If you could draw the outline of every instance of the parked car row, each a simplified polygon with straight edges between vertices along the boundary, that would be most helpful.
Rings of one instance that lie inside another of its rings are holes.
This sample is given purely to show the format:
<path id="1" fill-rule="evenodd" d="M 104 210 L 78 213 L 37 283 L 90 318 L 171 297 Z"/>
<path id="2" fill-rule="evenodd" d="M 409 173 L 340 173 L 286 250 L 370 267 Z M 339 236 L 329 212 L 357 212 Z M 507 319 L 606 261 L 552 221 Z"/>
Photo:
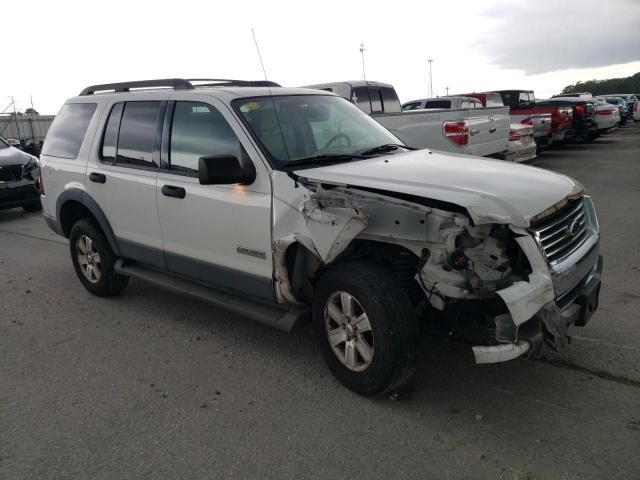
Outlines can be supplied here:
<path id="1" fill-rule="evenodd" d="M 167 79 L 89 86 L 63 105 L 47 135 L 41 157 L 43 218 L 55 232 L 69 239 L 70 259 L 81 284 L 92 294 L 106 297 L 121 294 L 132 276 L 209 302 L 288 332 L 311 316 L 319 347 L 332 374 L 347 387 L 363 396 L 392 391 L 408 381 L 416 367 L 420 321 L 470 344 L 477 363 L 504 362 L 535 351 L 545 344 L 559 349 L 567 343 L 569 325 L 585 326 L 598 306 L 602 266 L 599 250 L 599 228 L 593 203 L 581 184 L 566 176 L 529 166 L 453 153 L 505 154 L 513 141 L 531 149 L 536 127 L 524 123 L 510 129 L 509 106 L 488 105 L 498 97 L 487 95 L 481 109 L 469 95 L 469 108 L 405 111 L 391 85 L 347 81 L 323 85 L 321 89 L 283 88 L 269 81 Z"/>
<path id="2" fill-rule="evenodd" d="M 346 98 L 372 117 L 408 145 L 417 148 L 431 148 L 439 150 L 522 162 L 533 161 L 541 151 L 553 145 L 565 145 L 569 143 L 586 143 L 625 123 L 629 111 L 628 102 L 634 101 L 636 111 L 635 95 L 594 97 L 590 93 L 566 94 L 539 101 L 531 90 L 501 90 L 455 94 L 442 97 L 417 99 L 401 104 L 393 86 L 385 83 L 368 81 L 346 81 L 311 85 L 306 87 L 333 92 Z M 531 134 L 525 126 L 531 126 Z"/>
<path id="3" fill-rule="evenodd" d="M 42 210 L 40 198 L 41 189 L 39 164 L 37 158 L 19 149 L 4 139 L 0 137 L 0 210 L 22 207 L 27 213 Z"/>

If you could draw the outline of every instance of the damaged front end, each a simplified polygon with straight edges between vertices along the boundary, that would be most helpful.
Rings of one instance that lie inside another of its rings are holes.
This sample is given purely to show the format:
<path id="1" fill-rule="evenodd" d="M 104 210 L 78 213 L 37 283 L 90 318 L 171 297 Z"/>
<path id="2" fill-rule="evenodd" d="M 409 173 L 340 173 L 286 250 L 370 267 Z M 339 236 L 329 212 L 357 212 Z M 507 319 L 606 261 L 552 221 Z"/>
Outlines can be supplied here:
<path id="1" fill-rule="evenodd" d="M 276 294 L 282 302 L 302 301 L 311 296 L 314 275 L 330 264 L 354 256 L 374 255 L 393 272 L 403 276 L 418 311 L 425 312 L 428 321 L 436 325 L 437 330 L 471 343 L 477 363 L 492 363 L 510 360 L 533 350 L 546 341 L 554 348 L 562 347 L 567 341 L 567 330 L 570 325 L 585 322 L 596 307 L 600 281 L 601 261 L 598 251 L 599 233 L 591 200 L 587 197 L 566 200 L 561 207 L 529 228 L 517 227 L 509 223 L 482 223 L 458 206 L 396 193 L 353 186 L 322 183 L 297 177 L 296 184 L 300 183 L 295 232 L 278 238 L 274 241 L 274 259 L 276 263 Z M 308 255 L 291 255 L 290 245 L 300 244 Z M 556 246 L 566 246 L 561 256 L 552 256 Z M 404 255 L 401 269 L 393 257 Z M 292 231 L 290 224 L 283 231 Z M 577 205 L 581 214 L 576 217 Z"/>

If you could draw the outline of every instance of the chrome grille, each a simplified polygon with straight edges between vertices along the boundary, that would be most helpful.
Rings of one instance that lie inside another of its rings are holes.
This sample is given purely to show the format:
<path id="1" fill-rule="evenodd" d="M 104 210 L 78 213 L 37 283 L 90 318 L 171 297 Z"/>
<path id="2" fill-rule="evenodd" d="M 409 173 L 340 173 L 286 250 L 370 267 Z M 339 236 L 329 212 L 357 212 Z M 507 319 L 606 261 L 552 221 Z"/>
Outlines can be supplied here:
<path id="1" fill-rule="evenodd" d="M 10 182 L 17 181 L 21 179 L 23 174 L 23 169 L 22 165 L 9 165 L 1 166 L 0 164 L 0 182 Z"/>
<path id="2" fill-rule="evenodd" d="M 532 226 L 532 230 L 542 249 L 548 261 L 552 263 L 560 261 L 571 254 L 585 242 L 588 236 L 587 219 L 583 198 L 571 203 L 559 211 Z"/>

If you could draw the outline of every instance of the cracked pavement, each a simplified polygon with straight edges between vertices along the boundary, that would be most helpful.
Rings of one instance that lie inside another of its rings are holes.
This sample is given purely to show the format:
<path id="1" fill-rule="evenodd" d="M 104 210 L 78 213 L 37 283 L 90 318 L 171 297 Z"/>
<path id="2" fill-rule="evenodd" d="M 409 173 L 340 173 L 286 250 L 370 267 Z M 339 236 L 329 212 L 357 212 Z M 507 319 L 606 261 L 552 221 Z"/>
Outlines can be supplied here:
<path id="1" fill-rule="evenodd" d="M 600 308 L 585 328 L 573 330 L 573 340 L 566 350 L 543 361 L 519 360 L 504 364 L 476 366 L 468 346 L 424 337 L 417 377 L 395 398 L 363 399 L 341 387 L 327 371 L 307 326 L 289 336 L 197 301 L 134 280 L 121 297 L 109 300 L 90 296 L 76 279 L 69 257 L 67 242 L 49 231 L 40 215 L 14 210 L 0 212 L 0 479 L 65 479 L 286 478 L 613 479 L 640 478 L 640 223 L 637 211 L 640 200 L 640 124 L 628 126 L 589 145 L 576 145 L 543 153 L 536 165 L 576 177 L 594 197 L 601 227 L 605 273 Z"/>

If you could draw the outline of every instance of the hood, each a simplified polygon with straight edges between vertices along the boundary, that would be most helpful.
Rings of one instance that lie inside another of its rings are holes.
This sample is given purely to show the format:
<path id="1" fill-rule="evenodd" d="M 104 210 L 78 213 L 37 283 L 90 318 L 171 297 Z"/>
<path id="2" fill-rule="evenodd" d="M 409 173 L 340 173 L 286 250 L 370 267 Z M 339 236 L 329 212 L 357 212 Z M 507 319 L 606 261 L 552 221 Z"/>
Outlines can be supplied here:
<path id="1" fill-rule="evenodd" d="M 476 224 L 491 223 L 511 224 L 518 227 L 528 227 L 532 218 L 570 197 L 580 195 L 584 189 L 578 182 L 566 176 L 538 168 L 497 160 L 425 150 L 389 155 L 358 161 L 299 170 L 294 172 L 301 177 L 322 182 L 381 190 L 406 194 L 452 203 L 465 208 Z"/>
<path id="2" fill-rule="evenodd" d="M 24 165 L 28 163 L 34 157 L 14 147 L 10 147 L 6 148 L 0 148 L 0 166 L 7 165 Z"/>

